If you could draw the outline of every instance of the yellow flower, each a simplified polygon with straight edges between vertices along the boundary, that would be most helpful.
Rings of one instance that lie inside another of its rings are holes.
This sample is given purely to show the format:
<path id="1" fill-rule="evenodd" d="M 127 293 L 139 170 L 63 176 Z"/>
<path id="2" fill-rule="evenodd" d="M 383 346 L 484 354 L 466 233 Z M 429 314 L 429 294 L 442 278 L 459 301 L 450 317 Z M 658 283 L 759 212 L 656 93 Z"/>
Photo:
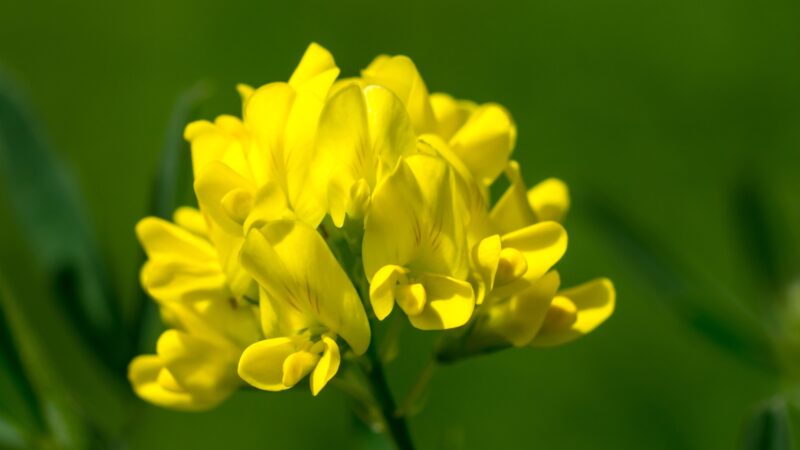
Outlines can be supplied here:
<path id="1" fill-rule="evenodd" d="M 137 226 L 137 233 L 148 257 L 141 274 L 143 286 L 158 304 L 165 321 L 171 328 L 162 334 L 157 343 L 157 354 L 140 356 L 133 360 L 129 368 L 129 377 L 136 393 L 145 400 L 164 406 L 178 409 L 199 410 L 211 408 L 229 396 L 242 383 L 236 373 L 236 365 L 240 354 L 246 346 L 260 338 L 257 310 L 249 304 L 233 297 L 221 265 L 219 255 L 209 240 L 206 221 L 196 209 L 180 208 L 174 213 L 175 224 L 156 218 L 144 218 Z"/>
<path id="2" fill-rule="evenodd" d="M 327 206 L 334 224 L 341 227 L 346 215 L 359 219 L 363 217 L 370 205 L 372 193 L 379 182 L 394 170 L 400 157 L 412 154 L 416 149 L 416 138 L 404 105 L 393 93 L 379 86 L 362 87 L 361 83 L 349 82 L 339 88 L 326 104 L 320 119 L 314 165 L 316 169 L 315 178 L 321 182 L 328 182 L 324 189 L 327 193 Z"/>
<path id="3" fill-rule="evenodd" d="M 200 209 L 180 208 L 171 222 L 147 217 L 137 225 L 137 234 L 149 258 L 141 270 L 141 284 L 157 303 L 168 328 L 158 340 L 155 354 L 136 357 L 129 366 L 129 377 L 137 395 L 153 403 L 178 409 L 199 410 L 215 406 L 245 383 L 269 392 L 290 389 L 308 377 L 312 395 L 317 395 L 337 373 L 342 362 L 363 355 L 370 347 L 372 332 L 364 306 L 368 300 L 377 319 L 384 320 L 397 305 L 416 329 L 443 330 L 469 325 L 451 349 L 457 357 L 509 346 L 546 346 L 565 343 L 594 329 L 612 314 L 616 295 L 610 281 L 601 278 L 571 289 L 560 290 L 560 276 L 553 268 L 567 250 L 567 235 L 561 223 L 570 205 L 566 184 L 551 178 L 528 190 L 516 161 L 510 160 L 518 131 L 509 113 L 500 104 L 463 101 L 441 93 L 430 94 L 414 63 L 405 56 L 379 56 L 355 79 L 336 80 L 340 72 L 329 51 L 312 43 L 287 82 L 270 83 L 257 88 L 237 85 L 242 100 L 242 118 L 227 115 L 187 125 L 184 136 L 191 144 L 194 186 Z M 511 184 L 492 207 L 488 189 L 504 171 Z M 386 393 L 380 369 L 368 374 L 376 400 Z M 372 350 L 365 356 L 374 369 L 381 363 Z M 365 289 L 370 297 L 362 300 L 352 282 Z"/>
<path id="4" fill-rule="evenodd" d="M 487 216 L 476 219 L 471 228 L 473 236 L 485 236 L 473 248 L 473 276 L 481 301 L 486 300 L 476 315 L 471 345 L 492 347 L 504 342 L 517 346 L 544 346 L 565 343 L 591 331 L 607 319 L 613 312 L 615 300 L 614 287 L 608 279 L 599 279 L 559 292 L 560 278 L 556 271 L 547 272 L 563 255 L 566 249 L 566 233 L 557 221 L 562 220 L 569 206 L 569 195 L 565 184 L 558 179 L 548 179 L 528 190 L 521 176 L 519 165 L 511 160 L 506 171 L 511 184 Z"/>
<path id="5" fill-rule="evenodd" d="M 443 140 L 448 151 L 443 155 L 450 163 L 455 157 L 482 186 L 488 186 L 500 175 L 505 168 L 516 141 L 516 127 L 508 111 L 498 104 L 490 103 L 479 105 L 466 101 L 458 101 L 446 94 L 429 95 L 427 87 L 413 62 L 408 57 L 383 55 L 376 58 L 361 74 L 365 83 L 381 85 L 393 91 L 406 105 L 416 132 L 425 139 L 424 135 L 431 134 Z"/>
<path id="6" fill-rule="evenodd" d="M 400 306 L 415 327 L 422 329 L 446 329 L 461 326 L 471 318 L 475 300 L 472 286 L 465 281 L 468 273 L 467 246 L 463 213 L 456 198 L 455 181 L 451 171 L 441 159 L 427 155 L 419 154 L 402 159 L 393 173 L 376 188 L 372 201 L 373 205 L 366 218 L 363 245 L 364 270 L 370 282 L 370 299 L 376 316 L 382 320 L 392 311 L 395 302 Z"/>
<path id="7" fill-rule="evenodd" d="M 364 354 L 370 342 L 370 328 L 360 299 L 351 282 L 320 235 L 305 223 L 294 221 L 275 221 L 249 232 L 241 256 L 242 264 L 261 286 L 260 304 L 262 328 L 266 339 L 253 344 L 244 351 L 238 369 L 240 376 L 250 384 L 261 389 L 275 391 L 291 388 L 309 373 L 312 393 L 316 395 L 337 372 L 340 362 L 340 347 L 336 337 L 341 337 L 356 355 Z"/>
<path id="8" fill-rule="evenodd" d="M 325 215 L 325 208 L 314 185 L 309 183 L 313 145 L 318 119 L 329 89 L 339 72 L 329 52 L 316 44 L 311 44 L 288 82 L 269 83 L 255 90 L 240 84 L 239 90 L 243 98 L 243 120 L 230 116 L 221 116 L 213 123 L 206 121 L 193 122 L 186 127 L 185 138 L 191 142 L 196 192 L 201 209 L 215 224 L 212 240 L 223 255 L 223 267 L 234 282 L 232 287 L 237 296 L 252 293 L 255 288 L 239 263 L 238 257 L 247 229 L 265 221 L 286 218 L 296 218 L 316 227 Z M 275 201 L 286 207 L 274 208 Z"/>

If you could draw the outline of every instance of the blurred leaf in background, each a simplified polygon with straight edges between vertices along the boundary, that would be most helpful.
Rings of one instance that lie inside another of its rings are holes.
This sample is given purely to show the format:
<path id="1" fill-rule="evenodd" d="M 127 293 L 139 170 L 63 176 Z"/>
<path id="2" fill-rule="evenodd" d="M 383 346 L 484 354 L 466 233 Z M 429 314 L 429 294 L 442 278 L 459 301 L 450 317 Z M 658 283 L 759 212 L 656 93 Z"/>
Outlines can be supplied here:
<path id="1" fill-rule="evenodd" d="M 46 273 L 50 292 L 56 299 L 55 304 L 65 316 L 70 318 L 84 338 L 85 343 L 95 349 L 112 368 L 120 370 L 126 366 L 122 329 L 122 322 L 119 303 L 113 294 L 108 265 L 96 240 L 96 234 L 89 224 L 85 206 L 71 175 L 48 145 L 43 131 L 34 120 L 19 92 L 6 77 L 0 74 L 0 173 L 20 227 L 24 232 L 28 248 Z"/>

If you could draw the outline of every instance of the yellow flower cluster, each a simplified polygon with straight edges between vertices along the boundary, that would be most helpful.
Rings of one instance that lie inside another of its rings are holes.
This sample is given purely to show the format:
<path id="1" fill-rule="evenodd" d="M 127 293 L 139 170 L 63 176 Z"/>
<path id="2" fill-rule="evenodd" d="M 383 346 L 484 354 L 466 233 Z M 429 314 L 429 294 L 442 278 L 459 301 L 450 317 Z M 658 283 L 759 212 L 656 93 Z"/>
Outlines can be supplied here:
<path id="1" fill-rule="evenodd" d="M 136 357 L 128 374 L 138 396 L 165 407 L 196 410 L 213 407 L 245 383 L 271 392 L 291 388 L 307 377 L 314 396 L 334 377 L 346 352 L 358 356 L 367 350 L 371 342 L 370 314 L 382 321 L 398 306 L 414 327 L 424 330 L 466 329 L 465 348 L 558 345 L 590 331 L 612 314 L 615 293 L 609 280 L 601 279 L 561 292 L 558 274 L 551 269 L 566 251 L 567 234 L 560 224 L 570 203 L 565 184 L 552 178 L 528 189 L 521 178 L 519 165 L 510 159 L 517 133 L 509 113 L 499 105 L 456 100 L 445 94 L 430 94 L 411 59 L 403 56 L 379 56 L 357 78 L 337 80 L 340 72 L 329 52 L 312 43 L 288 82 L 269 83 L 257 89 L 242 85 L 243 118 L 224 115 L 212 122 L 200 121 L 188 124 L 184 136 L 191 143 L 195 191 L 200 209 L 179 208 L 173 222 L 147 217 L 136 228 L 148 257 L 141 274 L 142 285 L 159 306 L 168 330 L 158 339 L 156 354 Z M 494 205 L 490 205 L 488 188 L 504 173 L 511 185 Z M 336 234 L 345 238 L 355 267 L 349 267 L 332 243 Z"/>

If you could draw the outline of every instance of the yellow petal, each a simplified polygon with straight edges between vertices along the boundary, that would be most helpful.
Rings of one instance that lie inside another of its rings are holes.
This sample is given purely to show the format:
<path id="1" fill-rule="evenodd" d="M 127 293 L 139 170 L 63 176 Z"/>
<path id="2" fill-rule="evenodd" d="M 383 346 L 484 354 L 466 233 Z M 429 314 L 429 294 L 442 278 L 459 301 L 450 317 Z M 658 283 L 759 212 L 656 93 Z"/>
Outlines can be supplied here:
<path id="1" fill-rule="evenodd" d="M 463 217 L 457 202 L 453 200 L 455 181 L 446 163 L 435 157 L 418 154 L 401 160 L 394 172 L 376 188 L 371 209 L 365 220 L 365 229 L 362 248 L 366 275 L 370 280 L 381 267 L 393 265 L 405 267 L 419 273 L 423 272 L 448 276 L 462 280 L 467 277 L 469 264 Z"/>
<path id="2" fill-rule="evenodd" d="M 141 281 L 142 285 L 149 295 L 160 303 L 183 301 L 193 301 L 210 298 L 220 298 L 224 299 L 229 295 L 226 277 L 217 261 L 205 262 L 201 260 L 195 262 L 180 260 L 159 258 L 149 260 L 143 265 L 141 273 Z"/>
<path id="3" fill-rule="evenodd" d="M 527 270 L 523 276 L 525 280 L 534 281 L 543 275 L 553 267 L 566 252 L 567 244 L 567 234 L 563 227 L 555 222 L 541 222 L 507 234 L 500 237 L 503 248 L 512 248 L 518 250 L 526 260 Z M 498 286 L 493 294 L 497 296 L 502 297 L 515 290 L 514 283 L 503 286 Z"/>
<path id="4" fill-rule="evenodd" d="M 291 355 L 297 351 L 297 339 L 286 337 L 278 337 L 257 342 L 246 348 L 239 359 L 238 374 L 243 380 L 255 387 L 263 390 L 274 391 L 286 390 L 291 387 L 283 384 L 283 369 L 284 361 Z"/>
<path id="5" fill-rule="evenodd" d="M 178 207 L 173 215 L 173 220 L 176 225 L 189 231 L 199 237 L 207 239 L 208 231 L 208 226 L 204 216 L 198 209 L 190 207 Z"/>
<path id="6" fill-rule="evenodd" d="M 332 83 L 338 75 L 339 71 L 330 52 L 328 50 L 316 43 L 311 43 L 306 50 L 300 62 L 289 80 L 289 85 L 298 90 L 307 89 L 311 90 L 317 96 L 324 99 Z"/>
<path id="7" fill-rule="evenodd" d="M 324 191 L 318 190 L 315 184 L 309 182 L 315 157 L 314 141 L 321 113 L 323 109 L 325 96 L 319 97 L 303 91 L 299 91 L 294 98 L 286 123 L 283 139 L 283 148 L 280 156 L 275 155 L 276 161 L 282 160 L 284 164 L 276 166 L 281 173 L 277 180 L 281 180 L 286 189 L 286 194 L 292 208 L 296 213 L 299 219 L 314 227 L 318 226 L 325 214 L 325 205 L 321 198 Z"/>
<path id="8" fill-rule="evenodd" d="M 284 164 L 283 139 L 287 120 L 296 95 L 295 90 L 286 83 L 270 83 L 256 89 L 247 103 L 244 115 L 244 123 L 254 136 L 259 147 L 269 157 L 265 160 L 270 166 L 268 172 L 273 180 L 282 183 L 277 177 L 280 173 L 279 168 Z"/>
<path id="9" fill-rule="evenodd" d="M 242 265 L 263 287 L 272 301 L 292 305 L 311 321 L 321 324 L 347 341 L 357 354 L 364 353 L 370 341 L 370 331 L 366 315 L 357 292 L 326 244 L 316 230 L 301 222 L 277 221 L 269 223 L 259 230 L 253 230 L 248 234 L 241 256 Z"/>
<path id="10" fill-rule="evenodd" d="M 451 139 L 449 143 L 453 150 L 470 170 L 476 178 L 486 185 L 491 184 L 500 174 L 506 166 L 508 159 L 515 144 L 516 134 L 516 128 L 509 113 L 502 106 L 495 104 L 480 105 L 472 114 L 467 121 Z"/>
<path id="11" fill-rule="evenodd" d="M 416 137 L 408 114 L 400 99 L 390 91 L 380 86 L 368 86 L 363 91 L 367 109 L 367 118 L 369 129 L 369 137 L 372 150 L 378 157 L 379 165 L 378 182 L 396 167 L 399 158 L 414 153 L 416 146 Z"/>
<path id="12" fill-rule="evenodd" d="M 472 315 L 475 303 L 475 297 L 472 287 L 469 283 L 450 277 L 432 274 L 422 274 L 419 281 L 425 288 L 426 299 L 425 306 L 419 314 L 409 316 L 410 321 L 414 327 L 423 330 L 438 330 L 449 329 L 461 326 L 468 322 Z"/>
<path id="13" fill-rule="evenodd" d="M 238 174 L 226 165 L 218 162 L 212 162 L 207 165 L 205 170 L 195 179 L 194 188 L 201 208 L 210 218 L 216 224 L 228 233 L 235 236 L 242 236 L 242 223 L 238 222 L 232 217 L 228 208 L 223 204 L 223 200 L 233 191 L 250 193 L 251 200 L 256 188 L 254 183 Z"/>
<path id="14" fill-rule="evenodd" d="M 440 93 L 434 93 L 430 95 L 430 100 L 437 123 L 436 133 L 447 141 L 464 125 L 471 114 L 477 106 L 473 102 L 457 100 L 446 94 Z"/>
<path id="15" fill-rule="evenodd" d="M 242 101 L 242 111 L 244 111 L 246 107 L 247 102 L 252 95 L 256 89 L 249 85 L 243 83 L 239 83 L 236 85 L 236 89 L 239 94 Z"/>
<path id="16" fill-rule="evenodd" d="M 491 227 L 486 210 L 487 209 L 488 191 L 485 186 L 479 183 L 470 171 L 442 138 L 431 134 L 427 134 L 419 137 L 418 147 L 419 153 L 438 156 L 448 163 L 454 172 L 455 176 L 454 196 L 457 206 L 463 216 L 463 223 L 468 224 L 467 232 L 473 244 L 486 237 L 496 232 Z"/>
<path id="17" fill-rule="evenodd" d="M 169 258 L 187 261 L 213 261 L 217 258 L 214 249 L 208 241 L 184 229 L 162 219 L 154 217 L 146 217 L 138 222 L 136 229 L 137 236 L 149 258 Z"/>
<path id="18" fill-rule="evenodd" d="M 400 98 L 406 106 L 415 130 L 419 134 L 433 131 L 436 123 L 427 88 L 424 82 L 412 60 L 405 56 L 399 56 L 389 57 L 384 55 L 376 58 L 367 68 L 362 71 L 362 77 L 366 84 L 376 84 L 387 88 Z"/>
<path id="19" fill-rule="evenodd" d="M 161 335 L 157 343 L 157 352 L 164 365 L 181 385 L 188 390 L 203 392 L 207 392 L 221 389 L 226 390 L 231 383 L 235 383 L 235 357 L 239 355 L 235 348 L 223 348 L 201 337 L 192 335 L 176 330 L 168 330 Z"/>
<path id="20" fill-rule="evenodd" d="M 168 380 L 172 376 L 164 368 L 159 357 L 155 355 L 143 355 L 135 358 L 130 364 L 128 370 L 128 377 L 136 394 L 145 401 L 167 408 L 190 411 L 203 411 L 213 408 L 229 396 L 236 387 L 232 386 L 227 390 L 220 390 L 213 392 L 204 393 L 188 391 L 177 384 L 174 379 Z"/>
<path id="21" fill-rule="evenodd" d="M 426 230 L 422 230 L 424 210 L 428 208 L 413 173 L 406 163 L 401 161 L 395 171 L 374 190 L 372 198 L 372 206 L 365 220 L 365 229 L 362 247 L 366 276 L 371 280 L 378 270 L 385 266 L 405 266 L 413 260 Z"/>
<path id="22" fill-rule="evenodd" d="M 532 346 L 551 346 L 566 343 L 590 332 L 600 325 L 613 313 L 615 305 L 615 290 L 611 281 L 605 278 L 600 278 L 559 293 L 554 302 L 555 307 L 549 312 L 541 329 L 532 342 Z M 575 315 L 571 319 L 569 315 Z"/>
<path id="23" fill-rule="evenodd" d="M 521 176 L 519 164 L 515 161 L 510 161 L 506 170 L 507 176 L 511 184 L 491 210 L 490 218 L 497 231 L 501 233 L 506 233 L 520 229 L 533 224 L 538 221 L 536 214 L 528 200 L 527 188 Z"/>
<path id="24" fill-rule="evenodd" d="M 532 188 L 527 193 L 527 200 L 535 212 L 538 219 L 542 221 L 550 220 L 559 222 L 563 221 L 564 217 L 569 209 L 570 201 L 568 188 L 565 183 L 558 179 L 554 178 L 550 178 L 541 182 Z"/>
<path id="25" fill-rule="evenodd" d="M 283 367 L 282 384 L 291 388 L 312 371 L 321 357 L 306 350 L 300 350 L 288 356 L 283 363 Z"/>
<path id="26" fill-rule="evenodd" d="M 335 375 L 337 373 L 340 363 L 340 353 L 339 348 L 334 340 L 327 336 L 323 336 L 322 340 L 325 346 L 323 354 L 316 366 L 311 376 L 310 383 L 312 393 L 315 397 Z"/>
<path id="27" fill-rule="evenodd" d="M 247 157 L 247 152 L 249 144 L 249 134 L 240 120 L 234 116 L 222 115 L 217 118 L 214 123 L 206 121 L 198 121 L 190 123 L 185 129 L 184 136 L 191 144 L 193 171 L 195 177 L 202 173 L 208 163 L 216 161 L 224 163 L 241 175 L 247 177 L 253 177 Z"/>
<path id="28" fill-rule="evenodd" d="M 409 316 L 420 314 L 427 303 L 427 295 L 425 287 L 420 283 L 409 283 L 396 286 L 395 293 L 396 301 L 403 311 Z"/>
<path id="29" fill-rule="evenodd" d="M 255 306 L 243 301 L 236 300 L 228 296 L 223 298 L 212 298 L 181 303 L 173 303 L 162 305 L 162 312 L 169 315 L 174 326 L 179 329 L 210 342 L 220 348 L 229 350 L 231 354 L 237 353 L 240 349 L 261 338 L 258 310 Z"/>
<path id="30" fill-rule="evenodd" d="M 244 224 L 244 230 L 248 231 L 254 228 L 259 228 L 269 222 L 279 220 L 291 220 L 296 219 L 296 214 L 291 210 L 284 193 L 276 183 L 272 182 L 268 182 L 257 189 L 253 202 L 253 206 Z"/>
<path id="31" fill-rule="evenodd" d="M 477 303 L 481 304 L 494 286 L 496 272 L 499 264 L 502 247 L 501 240 L 499 235 L 492 235 L 482 240 L 472 248 L 472 262 L 475 272 L 478 290 L 477 295 Z"/>
<path id="32" fill-rule="evenodd" d="M 504 302 L 488 306 L 488 316 L 486 321 L 481 324 L 481 328 L 478 333 L 498 335 L 513 345 L 519 347 L 528 345 L 540 329 L 548 312 L 548 309 L 559 286 L 560 280 L 557 272 L 553 271 L 545 275 L 529 286 Z"/>
<path id="33" fill-rule="evenodd" d="M 380 320 L 384 320 L 392 311 L 395 301 L 395 287 L 400 283 L 405 283 L 408 270 L 400 266 L 394 265 L 387 265 L 378 270 L 372 278 L 370 285 L 370 298 L 372 307 L 376 317 Z"/>
<path id="34" fill-rule="evenodd" d="M 316 143 L 316 176 L 318 182 L 324 184 L 320 188 L 327 192 L 328 207 L 334 222 L 338 226 L 342 225 L 349 200 L 350 187 L 358 179 L 365 178 L 368 184 L 375 186 L 375 155 L 369 144 L 369 134 L 366 107 L 359 84 L 351 84 L 342 89 L 327 102 L 320 117 Z M 329 178 L 332 186 L 327 185 Z"/>

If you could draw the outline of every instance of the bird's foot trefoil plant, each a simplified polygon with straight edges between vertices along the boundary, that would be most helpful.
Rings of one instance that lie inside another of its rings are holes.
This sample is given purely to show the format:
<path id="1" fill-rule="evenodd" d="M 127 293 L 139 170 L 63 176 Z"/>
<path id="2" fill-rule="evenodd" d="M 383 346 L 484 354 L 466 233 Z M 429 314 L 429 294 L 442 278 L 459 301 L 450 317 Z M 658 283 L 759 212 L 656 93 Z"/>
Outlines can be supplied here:
<path id="1" fill-rule="evenodd" d="M 199 208 L 179 207 L 171 222 L 149 216 L 135 228 L 148 258 L 141 272 L 141 283 L 158 306 L 167 330 L 160 335 L 154 354 L 135 357 L 129 366 L 129 378 L 137 395 L 152 403 L 173 409 L 204 410 L 215 407 L 241 387 L 280 392 L 307 383 L 313 395 L 332 385 L 351 396 L 372 428 L 386 432 L 398 448 L 413 448 L 405 419 L 436 365 L 513 347 L 544 347 L 566 343 L 594 329 L 613 313 L 615 296 L 611 281 L 602 278 L 564 289 L 555 266 L 567 249 L 567 233 L 561 224 L 569 205 L 567 187 L 555 178 L 527 187 L 519 164 L 511 158 L 518 132 L 508 111 L 497 103 L 478 104 L 439 93 L 430 94 L 414 63 L 406 56 L 379 56 L 356 78 L 341 78 L 330 52 L 312 43 L 287 82 L 273 82 L 257 88 L 241 85 L 242 117 L 223 115 L 214 120 L 189 123 L 184 136 L 191 144 L 194 188 Z M 442 334 L 431 361 L 405 401 L 397 402 L 389 386 L 376 336 L 387 321 L 407 320 L 419 332 Z M 501 176 L 508 180 L 508 189 L 493 203 L 488 190 Z"/>

